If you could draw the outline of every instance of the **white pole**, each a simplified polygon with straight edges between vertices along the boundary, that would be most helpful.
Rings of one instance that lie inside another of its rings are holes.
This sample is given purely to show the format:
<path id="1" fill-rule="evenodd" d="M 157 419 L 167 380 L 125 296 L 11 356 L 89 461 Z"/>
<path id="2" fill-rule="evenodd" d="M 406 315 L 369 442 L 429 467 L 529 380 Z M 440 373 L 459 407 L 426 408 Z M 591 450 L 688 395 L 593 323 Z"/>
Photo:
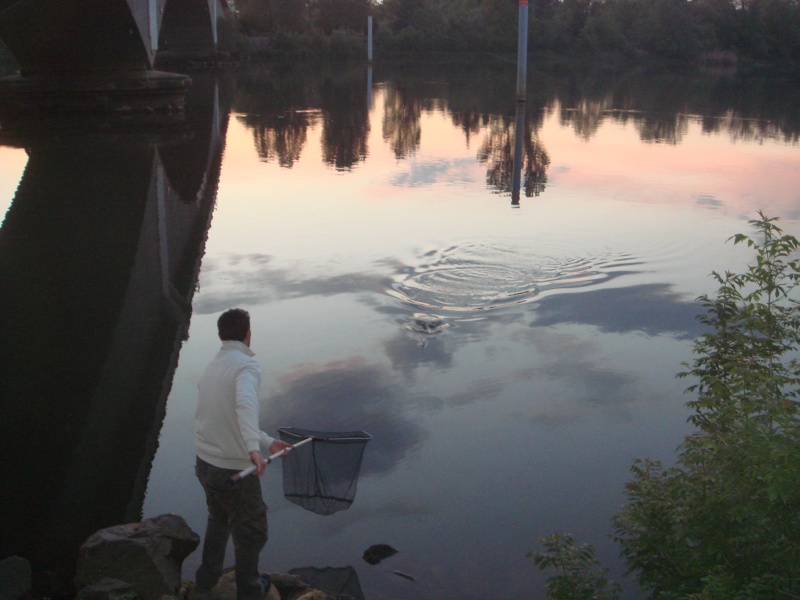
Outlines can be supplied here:
<path id="1" fill-rule="evenodd" d="M 304 444 L 313 440 L 314 438 L 310 437 L 296 443 L 290 447 L 270 455 L 266 460 L 267 465 L 275 459 Z M 256 471 L 256 466 L 254 465 L 233 476 L 232 480 L 237 481 L 247 476 Z"/>

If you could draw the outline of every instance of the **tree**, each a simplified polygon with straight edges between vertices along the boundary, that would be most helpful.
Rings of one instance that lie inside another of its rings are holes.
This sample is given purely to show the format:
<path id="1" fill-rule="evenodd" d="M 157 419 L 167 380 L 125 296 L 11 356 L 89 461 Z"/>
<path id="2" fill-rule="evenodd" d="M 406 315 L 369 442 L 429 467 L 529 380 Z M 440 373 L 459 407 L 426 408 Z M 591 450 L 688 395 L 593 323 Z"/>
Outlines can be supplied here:
<path id="1" fill-rule="evenodd" d="M 309 4 L 308 0 L 270 0 L 270 12 L 273 30 L 276 31 L 291 33 L 307 33 L 310 29 L 309 8 Z"/>
<path id="2" fill-rule="evenodd" d="M 545 552 L 528 553 L 529 557 L 533 556 L 536 564 L 541 571 L 551 567 L 558 573 L 549 577 L 546 581 L 546 592 L 548 597 L 554 600 L 616 600 L 620 595 L 620 586 L 607 580 L 608 570 L 601 565 L 594 555 L 594 548 L 589 544 L 576 545 L 572 534 L 555 534 L 545 536 L 542 540 L 545 547 Z"/>
<path id="3" fill-rule="evenodd" d="M 340 29 L 360 33 L 366 33 L 367 21 L 371 5 L 370 0 L 313 0 L 314 24 L 319 30 L 329 35 L 335 30 Z"/>
<path id="4" fill-rule="evenodd" d="M 737 8 L 732 0 L 694 0 L 693 5 L 693 11 L 698 24 L 712 35 L 717 46 L 722 50 L 730 50 L 735 47 L 737 38 L 738 20 Z"/>
<path id="5" fill-rule="evenodd" d="M 750 8 L 746 15 L 747 29 L 751 36 L 750 45 L 757 57 L 777 61 L 788 59 L 795 61 L 800 60 L 800 6 L 795 0 L 761 0 L 751 3 Z"/>
<path id="6" fill-rule="evenodd" d="M 557 5 L 551 25 L 554 30 L 553 35 L 553 41 L 557 50 L 568 51 L 573 47 L 574 43 L 584 28 L 590 12 L 591 0 L 562 0 L 564 1 Z"/>
<path id="7" fill-rule="evenodd" d="M 237 0 L 237 6 L 242 29 L 248 34 L 305 33 L 310 30 L 309 15 L 309 0 Z"/>
<path id="8" fill-rule="evenodd" d="M 384 0 L 381 6 L 388 15 L 391 21 L 391 29 L 395 34 L 410 26 L 415 22 L 415 16 L 417 11 L 423 8 L 423 0 Z"/>
<path id="9" fill-rule="evenodd" d="M 691 9 L 691 3 L 681 0 L 648 0 L 645 9 L 640 11 L 639 17 L 633 25 L 632 39 L 637 46 L 651 54 L 684 61 L 696 59 L 707 49 L 706 44 L 707 38 L 705 33 L 695 21 Z"/>
<path id="10" fill-rule="evenodd" d="M 627 503 L 615 517 L 616 536 L 631 572 L 655 598 L 713 598 L 726 599 L 798 597 L 800 591 L 800 407 L 797 400 L 800 393 L 800 310 L 795 298 L 800 279 L 799 240 L 783 233 L 774 220 L 759 213 L 760 218 L 751 222 L 758 234 L 752 238 L 742 233 L 733 237 L 734 244 L 745 244 L 755 252 L 755 262 L 742 273 L 712 273 L 719 287 L 714 297 L 703 295 L 699 299 L 706 311 L 700 320 L 711 329 L 694 343 L 695 358 L 680 375 L 694 381 L 687 390 L 698 396 L 687 404 L 693 411 L 690 421 L 698 430 L 684 439 L 674 467 L 666 468 L 656 460 L 637 460 L 632 467 L 633 480 L 626 485 Z"/>

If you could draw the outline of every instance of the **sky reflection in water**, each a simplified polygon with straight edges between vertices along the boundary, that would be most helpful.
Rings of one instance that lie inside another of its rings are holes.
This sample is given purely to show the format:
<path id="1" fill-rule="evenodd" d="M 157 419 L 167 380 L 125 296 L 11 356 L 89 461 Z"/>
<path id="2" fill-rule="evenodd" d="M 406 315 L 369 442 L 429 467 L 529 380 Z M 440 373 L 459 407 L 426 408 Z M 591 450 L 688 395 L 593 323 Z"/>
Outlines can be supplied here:
<path id="1" fill-rule="evenodd" d="M 632 458 L 652 456 L 668 459 L 686 429 L 683 387 L 674 377 L 698 333 L 696 295 L 713 290 L 709 271 L 741 266 L 745 254 L 724 242 L 762 208 L 795 234 L 800 203 L 800 159 L 794 127 L 757 129 L 754 119 L 729 110 L 714 120 L 677 115 L 661 120 L 646 99 L 629 111 L 617 111 L 611 94 L 581 97 L 572 82 L 533 77 L 525 122 L 523 193 L 517 209 L 510 202 L 514 133 L 513 70 L 477 78 L 486 89 L 474 94 L 475 80 L 409 73 L 375 78 L 370 107 L 364 71 L 330 76 L 312 89 L 298 73 L 253 72 L 241 76 L 228 131 L 217 200 L 194 301 L 189 339 L 182 348 L 144 506 L 144 517 L 169 512 L 181 513 L 198 533 L 204 531 L 205 501 L 192 473 L 194 393 L 199 373 L 218 347 L 214 325 L 217 313 L 231 306 L 245 306 L 253 316 L 253 347 L 264 368 L 263 426 L 368 431 L 374 438 L 367 447 L 356 501 L 349 510 L 324 518 L 304 511 L 282 499 L 279 467 L 266 473 L 264 487 L 270 509 L 270 540 L 263 562 L 268 571 L 304 567 L 354 567 L 367 599 L 535 597 L 542 582 L 527 554 L 547 532 L 567 531 L 594 545 L 618 577 L 617 549 L 607 538 Z M 359 558 L 367 547 L 386 542 L 400 552 L 378 565 L 368 565 Z M 4 171 L 15 172 L 22 150 L 2 149 Z M 192 577 L 199 559 L 196 552 L 185 564 L 184 577 Z M 709 113 L 716 114 L 720 98 L 710 93 Z M 395 569 L 415 576 L 413 582 L 391 573 Z M 666 113 L 674 97 L 662 94 Z"/>
<path id="2" fill-rule="evenodd" d="M 323 113 L 283 113 L 283 133 L 253 123 L 276 123 L 276 116 L 243 114 L 231 119 L 217 207 L 202 268 L 190 338 L 182 354 L 162 438 L 181 446 L 181 454 L 164 449 L 156 459 L 146 508 L 153 514 L 169 509 L 189 515 L 195 528 L 202 529 L 202 496 L 175 493 L 166 463 L 185 462 L 183 479 L 190 485 L 192 395 L 198 371 L 214 350 L 213 321 L 219 310 L 242 304 L 254 314 L 254 346 L 265 369 L 264 426 L 292 425 L 320 429 L 365 429 L 375 437 L 367 449 L 356 502 L 350 510 L 325 519 L 297 511 L 280 498 L 278 470 L 266 476 L 272 539 L 264 561 L 272 568 L 354 566 L 367 598 L 516 597 L 532 596 L 542 583 L 526 555 L 548 531 L 568 531 L 596 546 L 618 576 L 617 549 L 605 538 L 633 457 L 669 457 L 685 430 L 683 383 L 673 379 L 699 330 L 693 298 L 711 289 L 710 270 L 740 265 L 743 254 L 723 242 L 760 208 L 790 219 L 797 215 L 800 152 L 783 140 L 740 141 L 729 129 L 708 133 L 699 118 L 679 118 L 673 130 L 634 115 L 610 115 L 597 105 L 533 107 L 526 120 L 527 152 L 539 156 L 532 185 L 516 210 L 510 206 L 508 158 L 514 147 L 512 113 L 473 113 L 450 106 L 458 92 L 438 97 L 436 85 L 414 87 L 399 77 L 376 86 L 370 109 L 351 92 L 322 87 L 351 99 L 367 119 L 356 126 L 363 138 L 346 149 L 330 142 L 332 120 Z M 361 552 L 376 542 L 391 544 L 399 553 L 374 568 L 360 561 Z M 446 325 L 433 334 L 420 333 L 419 318 Z M 392 569 L 415 575 L 416 583 L 396 577 Z"/>

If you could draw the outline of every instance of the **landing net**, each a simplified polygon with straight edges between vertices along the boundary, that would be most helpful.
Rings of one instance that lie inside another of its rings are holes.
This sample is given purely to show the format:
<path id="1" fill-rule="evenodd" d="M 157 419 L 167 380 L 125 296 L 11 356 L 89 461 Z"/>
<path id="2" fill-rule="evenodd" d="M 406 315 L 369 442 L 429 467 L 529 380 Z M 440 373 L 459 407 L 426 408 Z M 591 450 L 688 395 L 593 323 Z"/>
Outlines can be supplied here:
<path id="1" fill-rule="evenodd" d="M 361 431 L 337 432 L 324 432 L 288 427 L 277 428 L 282 441 L 294 444 L 307 438 L 312 438 L 311 442 L 303 445 L 292 451 L 282 460 L 284 496 L 290 501 L 312 512 L 322 515 L 330 515 L 336 512 L 348 509 L 354 501 L 365 446 L 372 438 L 368 433 Z"/>

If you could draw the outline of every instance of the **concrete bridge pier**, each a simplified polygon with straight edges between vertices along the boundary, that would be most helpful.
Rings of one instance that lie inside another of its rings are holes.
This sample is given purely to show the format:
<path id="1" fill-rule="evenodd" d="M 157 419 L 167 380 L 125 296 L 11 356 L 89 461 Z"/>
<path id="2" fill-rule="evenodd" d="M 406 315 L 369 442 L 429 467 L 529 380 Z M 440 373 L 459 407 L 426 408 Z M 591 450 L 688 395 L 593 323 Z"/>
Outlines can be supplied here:
<path id="1" fill-rule="evenodd" d="M 163 23 L 175 20 L 164 18 L 168 5 L 179 0 L 0 0 L 0 36 L 21 67 L 17 75 L 0 80 L 0 110 L 6 113 L 27 112 L 114 111 L 123 112 L 182 111 L 186 89 L 192 84 L 188 75 L 157 71 L 153 69 Z M 195 12 L 208 14 L 209 0 L 194 0 Z M 217 26 L 206 20 L 205 26 L 210 31 Z M 180 30 L 179 23 L 167 29 Z"/>
<path id="2" fill-rule="evenodd" d="M 186 75 L 150 70 L 122 71 L 71 73 L 67 76 L 51 77 L 39 75 L 27 76 L 20 74 L 0 79 L 0 116 L 9 116 L 35 114 L 105 113 L 111 112 L 126 115 L 166 113 L 180 115 L 184 109 L 186 91 L 191 86 L 191 78 Z"/>

